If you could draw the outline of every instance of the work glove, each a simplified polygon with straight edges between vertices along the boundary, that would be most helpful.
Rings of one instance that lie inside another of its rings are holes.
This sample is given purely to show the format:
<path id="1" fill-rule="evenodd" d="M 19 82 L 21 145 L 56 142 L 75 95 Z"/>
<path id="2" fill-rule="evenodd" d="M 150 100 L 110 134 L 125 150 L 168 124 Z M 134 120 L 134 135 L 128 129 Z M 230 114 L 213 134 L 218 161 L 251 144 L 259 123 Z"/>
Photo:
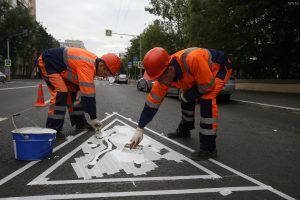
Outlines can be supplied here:
<path id="1" fill-rule="evenodd" d="M 134 134 L 131 139 L 130 142 L 130 149 L 133 149 L 131 148 L 135 149 L 140 142 L 142 141 L 143 137 L 144 130 L 138 127 L 137 127 Z"/>
<path id="2" fill-rule="evenodd" d="M 92 120 L 91 120 L 90 124 L 95 130 L 96 131 L 101 131 L 102 127 L 103 129 L 103 124 L 99 121 L 101 120 L 98 120 L 97 118 Z"/>

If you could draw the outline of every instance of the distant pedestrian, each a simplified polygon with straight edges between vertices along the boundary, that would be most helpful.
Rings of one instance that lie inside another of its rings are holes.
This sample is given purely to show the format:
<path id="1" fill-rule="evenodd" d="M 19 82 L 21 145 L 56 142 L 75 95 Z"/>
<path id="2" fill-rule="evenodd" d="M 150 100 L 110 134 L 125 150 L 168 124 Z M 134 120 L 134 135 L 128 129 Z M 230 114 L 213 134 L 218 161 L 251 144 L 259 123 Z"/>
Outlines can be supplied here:
<path id="1" fill-rule="evenodd" d="M 51 128 L 57 130 L 57 138 L 66 138 L 62 131 L 67 106 L 72 126 L 75 125 L 77 130 L 81 130 L 93 128 L 98 129 L 102 126 L 101 122 L 97 119 L 96 110 L 95 88 L 94 79 L 96 75 L 102 77 L 114 76 L 120 69 L 121 65 L 121 61 L 119 57 L 112 53 L 108 53 L 99 58 L 94 54 L 86 50 L 79 48 L 53 48 L 43 52 L 38 59 L 37 64 L 40 72 L 47 85 L 51 95 L 50 104 L 46 126 L 47 128 Z M 91 120 L 89 125 L 85 117 L 84 112 L 88 113 Z M 81 96 L 81 101 L 76 101 L 76 97 Z"/>

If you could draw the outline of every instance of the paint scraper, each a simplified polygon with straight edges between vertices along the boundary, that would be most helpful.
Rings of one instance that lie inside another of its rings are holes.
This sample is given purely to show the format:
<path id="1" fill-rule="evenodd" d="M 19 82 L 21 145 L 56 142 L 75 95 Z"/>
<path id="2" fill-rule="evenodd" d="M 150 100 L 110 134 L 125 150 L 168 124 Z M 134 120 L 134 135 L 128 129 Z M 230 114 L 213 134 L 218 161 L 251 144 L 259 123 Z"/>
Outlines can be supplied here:
<path id="1" fill-rule="evenodd" d="M 130 150 L 130 144 L 128 143 L 124 145 L 123 150 L 123 151 L 127 152 L 138 153 L 143 153 L 143 146 L 141 145 L 137 145 L 136 148 L 131 148 Z"/>

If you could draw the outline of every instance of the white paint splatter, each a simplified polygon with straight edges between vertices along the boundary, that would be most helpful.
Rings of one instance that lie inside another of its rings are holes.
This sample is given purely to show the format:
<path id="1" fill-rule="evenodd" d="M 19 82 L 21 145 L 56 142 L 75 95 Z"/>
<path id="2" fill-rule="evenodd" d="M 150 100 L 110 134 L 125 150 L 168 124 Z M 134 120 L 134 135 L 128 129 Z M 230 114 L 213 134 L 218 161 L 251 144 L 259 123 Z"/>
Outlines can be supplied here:
<path id="1" fill-rule="evenodd" d="M 161 159 L 172 160 L 178 162 L 185 160 L 184 156 L 173 151 L 168 150 L 160 143 L 152 139 L 145 135 L 143 140 L 140 144 L 144 148 L 141 150 L 131 150 L 123 151 L 124 147 L 129 141 L 135 130 L 133 127 L 127 126 L 115 126 L 112 128 L 101 132 L 103 134 L 92 137 L 82 145 L 84 156 L 82 156 L 75 158 L 75 163 L 71 163 L 73 168 L 79 178 L 87 179 L 91 179 L 94 177 L 103 177 L 105 173 L 109 175 L 118 173 L 122 170 L 128 174 L 133 174 L 134 176 L 145 175 L 149 172 L 156 169 L 158 166 L 153 162 Z"/>

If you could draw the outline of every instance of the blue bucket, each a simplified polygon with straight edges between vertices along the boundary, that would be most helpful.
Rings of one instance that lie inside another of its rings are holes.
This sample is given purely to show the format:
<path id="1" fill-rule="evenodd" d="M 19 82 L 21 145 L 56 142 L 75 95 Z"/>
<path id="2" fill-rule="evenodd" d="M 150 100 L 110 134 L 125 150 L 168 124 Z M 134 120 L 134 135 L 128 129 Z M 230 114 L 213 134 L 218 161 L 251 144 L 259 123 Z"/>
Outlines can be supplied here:
<path id="1" fill-rule="evenodd" d="M 56 137 L 56 130 L 46 128 L 34 127 L 27 127 L 18 129 L 12 131 L 13 139 L 13 144 L 14 148 L 15 158 L 19 160 L 39 160 L 48 157 L 52 155 L 53 145 L 54 142 Z"/>

